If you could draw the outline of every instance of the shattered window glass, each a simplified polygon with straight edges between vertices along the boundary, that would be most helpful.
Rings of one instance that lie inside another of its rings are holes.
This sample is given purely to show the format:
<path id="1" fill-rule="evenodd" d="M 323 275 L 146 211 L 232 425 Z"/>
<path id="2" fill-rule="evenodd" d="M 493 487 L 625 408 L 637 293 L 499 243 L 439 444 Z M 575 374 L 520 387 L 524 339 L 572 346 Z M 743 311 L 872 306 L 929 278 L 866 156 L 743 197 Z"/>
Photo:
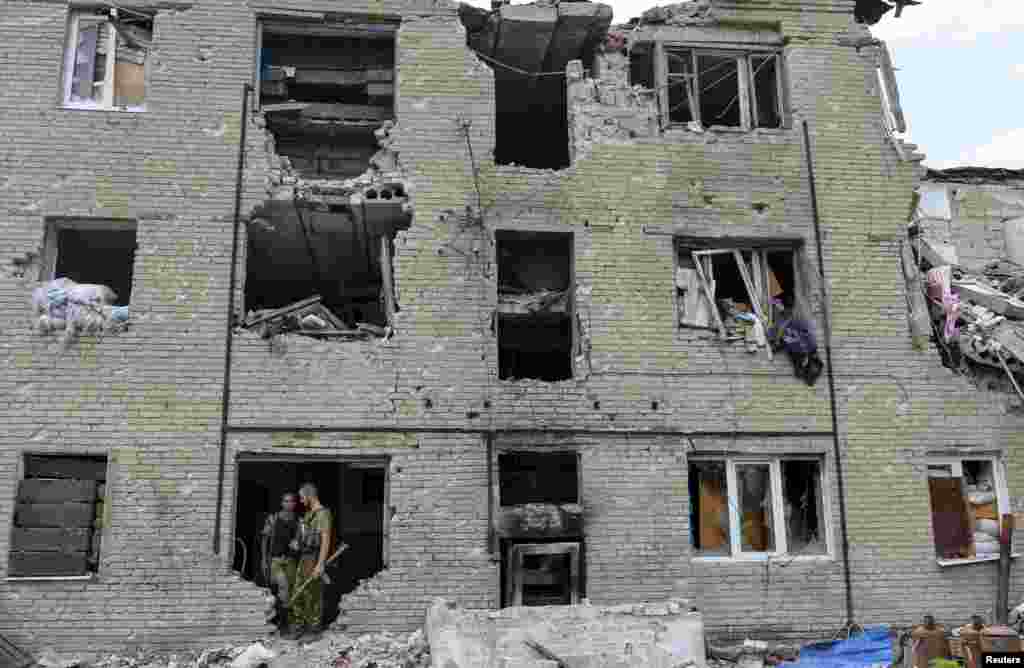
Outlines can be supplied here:
<path id="1" fill-rule="evenodd" d="M 740 90 L 739 83 L 738 62 L 736 56 L 728 55 L 700 54 L 697 56 L 700 114 L 702 124 L 706 127 L 717 125 L 732 127 L 742 126 L 742 119 L 739 100 Z"/>
<path id="2" fill-rule="evenodd" d="M 692 58 L 692 51 L 666 51 L 668 79 L 667 86 L 668 108 L 669 121 L 673 123 L 687 123 L 696 119 L 693 111 L 696 106 L 695 97 Z"/>
<path id="3" fill-rule="evenodd" d="M 773 501 L 770 464 L 736 464 L 737 493 L 741 522 L 741 551 L 746 552 L 775 552 L 775 538 L 773 528 Z"/>
<path id="4" fill-rule="evenodd" d="M 921 188 L 920 193 L 920 201 L 918 207 L 919 215 L 926 218 L 935 218 L 945 220 L 951 220 L 951 210 L 948 192 L 945 187 L 939 187 L 937 188 Z"/>
<path id="5" fill-rule="evenodd" d="M 729 555 L 731 551 L 729 499 L 724 462 L 719 461 L 691 462 L 689 466 L 689 482 L 691 502 L 691 538 L 694 549 L 706 555 Z"/>
<path id="6" fill-rule="evenodd" d="M 69 47 L 67 79 L 64 100 L 65 104 L 82 105 L 88 108 L 121 108 L 141 110 L 145 96 L 145 64 L 152 40 L 152 19 L 145 16 L 135 16 L 116 20 L 98 15 L 81 13 L 75 16 L 72 35 L 73 44 Z"/>
<path id="7" fill-rule="evenodd" d="M 788 553 L 793 554 L 822 554 L 826 552 L 826 541 L 822 530 L 824 513 L 821 483 L 821 469 L 819 461 L 807 461 L 793 460 L 781 462 L 784 507 Z"/>
<path id="8" fill-rule="evenodd" d="M 75 54 L 73 63 L 71 92 L 70 101 L 92 101 L 102 99 L 102 89 L 105 79 L 106 63 L 107 23 L 102 17 L 84 16 L 79 19 L 78 39 L 75 48 Z"/>
<path id="9" fill-rule="evenodd" d="M 777 54 L 769 55 L 752 55 L 750 58 L 753 86 L 754 109 L 756 109 L 755 126 L 765 128 L 778 128 L 781 124 L 778 78 L 779 74 Z"/>

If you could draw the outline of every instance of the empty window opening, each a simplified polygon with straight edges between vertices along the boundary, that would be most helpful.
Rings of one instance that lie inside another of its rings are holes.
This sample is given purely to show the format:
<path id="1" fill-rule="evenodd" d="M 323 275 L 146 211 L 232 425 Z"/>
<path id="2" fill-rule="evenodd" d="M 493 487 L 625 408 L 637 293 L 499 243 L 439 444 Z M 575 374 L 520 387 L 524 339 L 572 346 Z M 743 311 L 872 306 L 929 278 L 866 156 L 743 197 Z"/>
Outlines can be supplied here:
<path id="1" fill-rule="evenodd" d="M 701 556 L 737 556 L 787 553 L 793 555 L 826 553 L 824 500 L 820 460 L 795 458 L 763 461 L 725 460 L 691 461 L 689 468 L 691 542 L 696 553 Z"/>
<path id="2" fill-rule="evenodd" d="M 928 481 L 936 555 L 939 561 L 995 557 L 999 552 L 1000 515 L 1009 512 L 1008 496 L 1001 470 L 994 459 L 978 460 L 955 460 L 930 463 L 928 467 Z"/>
<path id="3" fill-rule="evenodd" d="M 690 520 L 691 538 L 694 549 L 706 555 L 728 555 L 730 551 L 730 518 L 728 490 L 724 462 L 690 462 L 689 467 L 689 492 L 691 500 Z"/>
<path id="4" fill-rule="evenodd" d="M 663 60 L 655 63 L 653 53 L 658 53 L 649 47 L 635 50 L 631 55 L 631 71 L 634 83 L 658 89 L 663 123 L 667 126 L 695 122 L 706 128 L 717 126 L 745 128 L 779 128 L 782 123 L 782 108 L 780 55 L 774 52 L 739 53 L 675 48 L 663 48 Z"/>
<path id="5" fill-rule="evenodd" d="M 823 506 L 823 494 L 820 488 L 821 481 L 820 462 L 811 460 L 782 461 L 782 482 L 786 532 L 789 552 L 799 554 L 821 554 L 827 551 L 822 521 L 824 513 Z"/>
<path id="6" fill-rule="evenodd" d="M 676 274 L 676 293 L 680 328 L 715 328 L 728 340 L 745 339 L 757 319 L 765 329 L 785 319 L 796 317 L 802 306 L 798 300 L 797 272 L 798 252 L 797 248 L 713 248 L 714 243 L 697 245 L 680 240 Z"/>
<path id="7" fill-rule="evenodd" d="M 116 295 L 114 305 L 123 306 L 130 304 L 136 245 L 136 226 L 134 222 L 120 221 L 63 220 L 50 222 L 46 231 L 46 245 L 44 279 L 67 278 L 77 283 L 108 286 Z"/>
<path id="8" fill-rule="evenodd" d="M 406 194 L 400 186 L 381 188 L 376 198 L 359 205 L 342 205 L 323 211 L 286 201 L 269 201 L 258 211 L 249 227 L 245 297 L 248 327 L 259 326 L 270 334 L 293 330 L 329 337 L 359 337 L 359 332 L 380 335 L 397 309 L 392 278 L 393 237 L 396 230 L 408 228 L 412 216 L 403 209 Z"/>
<path id="9" fill-rule="evenodd" d="M 572 377 L 572 351 L 574 338 L 572 280 L 572 234 L 559 233 L 499 232 L 495 234 L 498 260 L 498 296 L 497 329 L 499 352 L 499 379 L 531 378 L 548 381 L 564 380 Z"/>
<path id="10" fill-rule="evenodd" d="M 18 487 L 8 569 L 8 577 L 23 577 L 86 576 L 98 570 L 101 538 L 105 513 L 106 456 L 57 456 L 29 455 L 25 458 L 25 474 Z"/>
<path id="11" fill-rule="evenodd" d="M 511 506 L 533 503 L 574 504 L 579 502 L 579 455 L 573 452 L 537 453 L 529 452 L 501 453 L 498 458 L 500 487 L 499 485 L 500 506 Z"/>
<path id="12" fill-rule="evenodd" d="M 339 598 L 355 589 L 360 581 L 372 577 L 387 566 L 387 463 L 383 461 L 327 461 L 320 459 L 272 461 L 243 457 L 238 464 L 238 490 L 236 498 L 234 568 L 246 579 L 269 588 L 270 554 L 264 554 L 263 529 L 270 515 L 282 509 L 282 498 L 287 493 L 296 493 L 304 483 L 311 482 L 317 487 L 321 503 L 330 510 L 334 518 L 334 544 L 346 543 L 349 547 L 328 571 L 332 582 L 324 585 L 324 622 L 328 623 L 337 617 Z"/>
<path id="13" fill-rule="evenodd" d="M 499 165 L 512 164 L 541 169 L 561 169 L 570 165 L 566 84 L 563 77 L 530 77 L 496 68 L 495 73 L 495 139 L 494 160 Z"/>
<path id="14" fill-rule="evenodd" d="M 153 37 L 153 20 L 151 16 L 136 11 L 104 9 L 76 11 L 71 14 L 66 52 L 63 92 L 63 105 L 70 108 L 144 111 L 145 99 L 146 64 Z"/>
<path id="15" fill-rule="evenodd" d="M 305 178 L 342 179 L 357 176 L 365 171 L 378 146 L 374 133 L 384 122 L 394 119 L 395 72 L 395 25 L 386 23 L 354 25 L 344 24 L 315 24 L 264 21 L 261 25 L 259 83 L 260 105 L 266 115 L 268 129 L 275 135 L 277 152 L 289 158 L 294 169 Z"/>
<path id="16" fill-rule="evenodd" d="M 509 543 L 504 546 L 503 573 L 503 599 L 505 606 L 575 605 L 582 599 L 581 542 L 549 542 L 545 543 Z"/>

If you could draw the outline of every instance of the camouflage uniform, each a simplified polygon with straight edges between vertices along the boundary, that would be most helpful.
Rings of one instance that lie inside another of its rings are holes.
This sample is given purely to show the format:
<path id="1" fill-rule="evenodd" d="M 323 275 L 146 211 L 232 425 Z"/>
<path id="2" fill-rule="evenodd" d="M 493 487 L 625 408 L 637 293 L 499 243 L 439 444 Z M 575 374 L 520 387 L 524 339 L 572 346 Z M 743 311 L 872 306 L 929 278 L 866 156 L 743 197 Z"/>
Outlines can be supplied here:
<path id="1" fill-rule="evenodd" d="M 294 624 L 308 626 L 319 626 L 322 622 L 322 582 L 319 577 L 313 578 L 313 572 L 319 559 L 321 531 L 326 530 L 331 534 L 333 527 L 333 520 L 330 510 L 321 507 L 318 511 L 306 513 L 302 519 L 300 544 L 301 550 L 296 587 L 302 587 L 291 608 L 291 620 Z"/>
<path id="2" fill-rule="evenodd" d="M 277 601 L 278 622 L 283 626 L 286 621 L 289 598 L 294 589 L 297 565 L 295 556 L 288 546 L 292 539 L 298 537 L 299 521 L 297 517 L 291 519 L 281 513 L 276 513 L 269 515 L 263 529 L 265 556 L 270 558 L 269 579 L 268 583 L 274 591 Z"/>

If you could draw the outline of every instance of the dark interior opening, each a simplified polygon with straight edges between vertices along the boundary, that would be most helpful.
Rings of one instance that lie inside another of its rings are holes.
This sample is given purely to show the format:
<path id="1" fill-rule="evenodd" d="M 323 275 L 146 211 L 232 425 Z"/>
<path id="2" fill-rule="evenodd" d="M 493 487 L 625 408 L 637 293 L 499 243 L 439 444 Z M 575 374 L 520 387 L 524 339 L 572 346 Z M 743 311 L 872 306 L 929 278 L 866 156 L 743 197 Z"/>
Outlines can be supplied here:
<path id="1" fill-rule="evenodd" d="M 318 294 L 322 297 L 322 304 L 350 328 L 361 322 L 382 327 L 388 325 L 384 289 L 384 263 L 392 263 L 394 230 L 407 228 L 411 218 L 401 213 L 402 199 L 390 193 L 391 199 L 369 203 L 363 208 L 341 206 L 325 211 L 295 206 L 290 202 L 273 202 L 258 212 L 248 229 L 248 247 L 246 260 L 245 307 L 247 311 L 281 308 Z M 387 254 L 382 253 L 385 239 L 389 249 Z"/>
<path id="2" fill-rule="evenodd" d="M 690 462 L 688 469 L 688 484 L 690 500 L 690 517 L 691 543 L 696 550 L 705 554 L 720 555 L 728 555 L 731 551 L 729 504 L 725 468 L 724 462 Z"/>
<path id="3" fill-rule="evenodd" d="M 699 70 L 700 106 L 702 124 L 706 127 L 717 125 L 732 127 L 742 126 L 739 97 L 739 80 L 736 56 L 726 55 L 698 54 L 697 61 Z"/>
<path id="4" fill-rule="evenodd" d="M 641 43 L 633 47 L 629 54 L 630 60 L 630 85 L 640 85 L 646 88 L 651 89 L 655 88 L 654 83 L 653 50 L 649 44 L 645 43 Z"/>
<path id="5" fill-rule="evenodd" d="M 823 497 L 821 485 L 821 467 L 818 461 L 789 460 L 781 462 L 783 497 L 785 509 L 788 549 L 791 554 L 819 554 L 826 552 L 826 543 L 823 531 Z"/>
<path id="6" fill-rule="evenodd" d="M 751 66 L 753 70 L 754 82 L 754 91 L 756 98 L 757 115 L 756 126 L 764 128 L 777 128 L 781 126 L 780 104 L 778 90 L 778 58 L 775 54 L 764 56 L 755 55 L 751 56 Z"/>
<path id="7" fill-rule="evenodd" d="M 547 539 L 540 538 L 527 540 L 500 539 L 499 549 L 502 556 L 500 566 L 500 599 L 503 607 L 511 606 L 514 595 L 513 589 L 518 588 L 522 593 L 522 606 L 567 605 L 572 603 L 574 592 L 578 601 L 586 596 L 585 547 L 584 542 L 573 542 L 579 556 L 578 560 L 574 565 L 573 552 L 565 551 L 550 553 L 522 554 L 518 563 L 512 561 L 512 546 L 543 546 L 562 543 L 564 539 L 553 538 Z"/>
<path id="8" fill-rule="evenodd" d="M 564 380 L 572 377 L 573 314 L 571 287 L 572 275 L 572 235 L 561 233 L 500 232 L 495 234 L 498 260 L 498 293 L 499 305 L 497 321 L 499 379 L 531 378 L 548 381 Z"/>
<path id="9" fill-rule="evenodd" d="M 574 452 L 511 452 L 498 455 L 500 506 L 511 506 L 531 503 L 570 504 L 579 502 L 579 455 Z"/>
<path id="10" fill-rule="evenodd" d="M 277 152 L 289 158 L 294 168 L 305 178 L 342 179 L 358 176 L 366 170 L 378 146 L 373 133 L 385 121 L 394 118 L 395 41 L 389 29 L 382 28 L 357 36 L 326 26 L 288 26 L 273 24 L 263 30 L 260 76 L 261 104 L 267 114 L 268 129 L 275 135 Z M 314 104 L 305 109 L 295 102 Z M 273 108 L 286 103 L 288 108 Z"/>
<path id="11" fill-rule="evenodd" d="M 68 278 L 78 283 L 100 284 L 110 287 L 117 295 L 116 305 L 124 306 L 130 303 L 136 239 L 136 229 L 110 230 L 94 230 L 63 228 L 56 228 L 57 240 L 57 254 L 54 278 Z"/>
<path id="12" fill-rule="evenodd" d="M 530 77 L 497 69 L 495 73 L 495 139 L 494 160 L 499 165 L 514 164 L 537 169 L 562 169 L 570 165 L 566 85 L 564 77 Z"/>
<path id="13" fill-rule="evenodd" d="M 264 522 L 269 514 L 280 510 L 281 498 L 287 492 L 295 492 L 307 481 L 317 486 L 321 502 L 334 514 L 336 541 L 349 546 L 329 571 L 332 583 L 324 586 L 324 608 L 325 624 L 331 621 L 338 615 L 338 602 L 342 596 L 354 590 L 361 580 L 371 577 L 384 569 L 384 516 L 386 500 L 386 463 L 370 466 L 359 464 L 317 460 L 313 461 L 239 461 L 238 466 L 238 489 L 236 502 L 234 568 L 246 579 L 267 587 L 261 556 L 260 537 Z"/>

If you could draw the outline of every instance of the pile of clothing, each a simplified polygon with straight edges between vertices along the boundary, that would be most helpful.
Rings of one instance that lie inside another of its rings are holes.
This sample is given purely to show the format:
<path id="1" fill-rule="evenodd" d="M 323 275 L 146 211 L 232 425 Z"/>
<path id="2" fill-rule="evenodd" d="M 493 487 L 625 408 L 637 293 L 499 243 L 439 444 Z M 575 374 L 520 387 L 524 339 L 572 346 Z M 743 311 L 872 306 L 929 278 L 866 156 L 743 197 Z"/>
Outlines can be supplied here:
<path id="1" fill-rule="evenodd" d="M 818 354 L 818 348 L 811 324 L 806 320 L 795 318 L 782 319 L 782 320 L 770 329 L 769 336 L 773 350 L 778 351 L 784 349 L 790 357 L 794 370 L 794 375 L 803 380 L 808 386 L 813 386 L 821 375 L 824 365 Z"/>
<path id="2" fill-rule="evenodd" d="M 61 331 L 63 344 L 68 344 L 81 333 L 96 333 L 118 331 L 124 328 L 129 319 L 128 306 L 116 306 L 117 296 L 113 290 L 105 285 L 77 283 L 67 278 L 59 278 L 39 285 L 33 292 L 32 299 L 36 329 L 41 335 Z"/>

